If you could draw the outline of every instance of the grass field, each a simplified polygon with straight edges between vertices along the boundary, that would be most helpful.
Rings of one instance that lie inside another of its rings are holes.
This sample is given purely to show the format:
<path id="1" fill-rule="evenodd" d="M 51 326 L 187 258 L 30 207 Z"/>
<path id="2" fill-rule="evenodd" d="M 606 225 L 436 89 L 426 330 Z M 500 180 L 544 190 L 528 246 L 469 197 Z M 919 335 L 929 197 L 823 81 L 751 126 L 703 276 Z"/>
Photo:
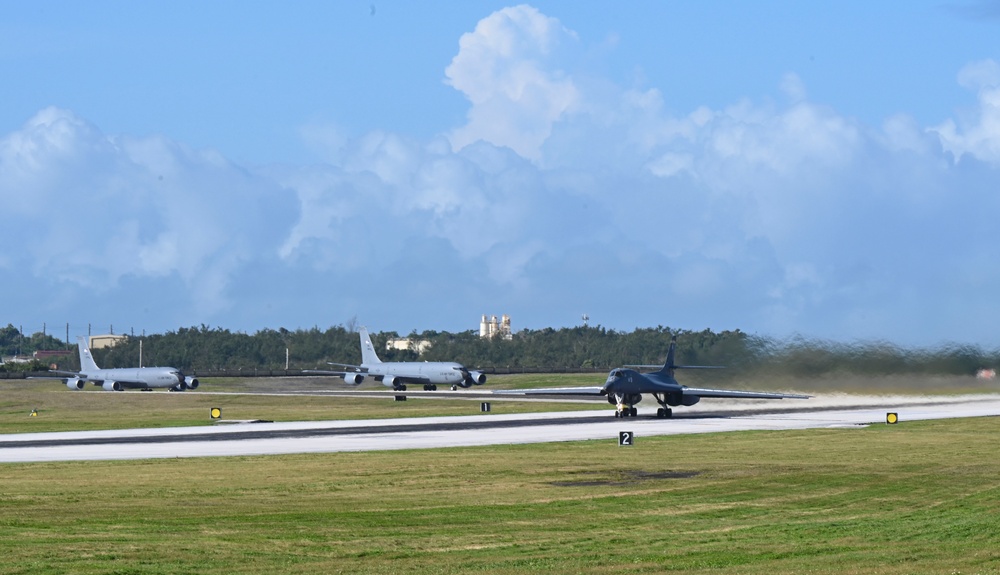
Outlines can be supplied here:
<path id="1" fill-rule="evenodd" d="M 639 437 L 633 447 L 619 447 L 614 440 L 547 444 L 363 453 L 100 462 L 0 464 L 0 573 L 158 574 L 217 573 L 770 573 L 1000 574 L 1000 458 L 996 458 L 997 417 L 879 425 L 866 428 Z M 400 402 L 323 397 L 223 396 L 194 393 L 118 394 L 94 391 L 75 393 L 52 383 L 5 383 L 0 400 L 0 428 L 4 433 L 39 430 L 207 424 L 209 406 L 221 406 L 228 417 L 284 420 L 478 413 L 478 402 L 428 400 Z M 516 375 L 502 386 L 594 385 L 592 376 L 548 376 L 547 382 Z M 256 391 L 268 383 L 236 380 L 205 383 L 203 390 Z M 925 386 L 940 393 L 996 391 L 965 380 Z M 584 404 L 493 404 L 497 409 L 582 409 Z M 905 392 L 908 381 L 861 383 L 863 391 Z"/>
<path id="2" fill-rule="evenodd" d="M 9 464 L 0 466 L 0 572 L 37 575 L 52 573 L 659 573 L 1000 573 L 1000 459 L 995 456 L 999 419 L 977 418 L 852 429 L 734 433 L 637 439 L 635 447 L 618 447 L 614 441 L 368 453 L 75 463 Z"/>

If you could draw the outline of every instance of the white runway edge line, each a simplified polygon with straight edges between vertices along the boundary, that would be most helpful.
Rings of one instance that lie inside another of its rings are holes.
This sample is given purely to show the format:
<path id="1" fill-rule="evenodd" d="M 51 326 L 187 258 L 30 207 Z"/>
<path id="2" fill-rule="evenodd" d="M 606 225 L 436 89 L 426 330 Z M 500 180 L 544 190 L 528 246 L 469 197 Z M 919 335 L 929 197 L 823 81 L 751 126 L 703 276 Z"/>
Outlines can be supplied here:
<path id="1" fill-rule="evenodd" d="M 746 404 L 718 402 L 701 410 L 712 415 L 701 418 L 695 409 L 675 419 L 655 419 L 653 408 L 640 409 L 640 418 L 617 420 L 609 413 L 590 411 L 505 415 L 485 415 L 397 419 L 238 424 L 221 427 L 194 427 L 0 435 L 0 462 L 27 462 L 261 455 L 434 448 L 604 439 L 617 442 L 619 430 L 634 431 L 637 445 L 646 437 L 666 435 L 752 430 L 780 430 L 859 426 L 876 423 L 884 424 L 887 411 L 899 413 L 900 422 L 919 420 L 1000 415 L 1000 395 L 921 397 L 840 396 L 818 397 L 816 404 L 804 403 L 784 413 L 746 414 Z M 351 430 L 346 434 L 240 439 L 234 438 L 248 432 L 291 432 L 328 429 Z M 577 417 L 589 419 L 582 423 L 561 423 L 557 420 Z M 386 432 L 378 428 L 408 426 L 414 430 Z M 66 445 L 38 446 L 37 442 L 75 441 Z M 504 421 L 521 422 L 519 427 L 502 427 Z M 471 425 L 470 429 L 454 430 L 463 424 Z M 157 438 L 172 438 L 167 442 L 157 442 Z M 727 409 L 740 415 L 726 416 Z M 774 407 L 775 401 L 759 407 Z M 97 440 L 112 443 L 86 443 Z M 438 429 L 445 424 L 453 429 Z"/>

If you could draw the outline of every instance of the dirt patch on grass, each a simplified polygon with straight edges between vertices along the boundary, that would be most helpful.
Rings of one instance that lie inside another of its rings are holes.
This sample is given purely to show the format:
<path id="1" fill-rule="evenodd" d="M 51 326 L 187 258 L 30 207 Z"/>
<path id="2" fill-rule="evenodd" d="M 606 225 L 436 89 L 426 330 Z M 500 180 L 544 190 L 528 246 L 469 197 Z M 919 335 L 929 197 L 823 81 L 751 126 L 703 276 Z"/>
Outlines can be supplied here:
<path id="1" fill-rule="evenodd" d="M 648 481 L 666 479 L 682 479 L 691 478 L 700 474 L 696 471 L 659 471 L 625 470 L 616 473 L 614 477 L 609 477 L 604 473 L 596 472 L 592 475 L 602 475 L 603 477 L 582 478 L 577 480 L 550 482 L 550 485 L 561 487 L 580 487 L 615 486 L 636 485 Z"/>

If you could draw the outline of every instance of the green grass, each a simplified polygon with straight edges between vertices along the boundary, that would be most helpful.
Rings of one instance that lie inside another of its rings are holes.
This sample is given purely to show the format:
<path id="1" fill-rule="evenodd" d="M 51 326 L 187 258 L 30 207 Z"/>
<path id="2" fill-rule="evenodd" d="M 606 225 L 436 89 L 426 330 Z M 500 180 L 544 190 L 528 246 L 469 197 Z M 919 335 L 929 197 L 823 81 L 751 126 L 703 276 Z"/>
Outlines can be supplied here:
<path id="1" fill-rule="evenodd" d="M 638 438 L 634 447 L 618 447 L 615 440 L 553 444 L 316 455 L 0 465 L 0 572 L 37 575 L 52 573 L 570 573 L 967 573 L 1000 573 L 1000 458 L 995 457 L 998 418 L 914 422 L 852 429 L 736 433 Z"/>
<path id="2" fill-rule="evenodd" d="M 613 437 L 605 441 L 495 447 L 316 455 L 0 465 L 0 573 L 519 573 L 976 573 L 1000 573 L 1000 463 L 995 455 L 996 417 L 880 425 L 869 428 L 638 438 L 635 447 L 620 448 Z M 202 390 L 191 393 L 116 394 L 97 391 L 71 392 L 55 382 L 5 381 L 0 392 L 0 433 L 209 424 L 209 407 L 221 407 L 226 419 L 295 420 L 477 414 L 480 401 L 357 399 L 250 395 L 212 396 L 199 391 L 261 392 L 280 386 L 329 390 L 329 381 L 222 379 L 204 381 Z M 944 393 L 996 391 L 969 378 L 845 380 L 804 383 L 746 382 L 743 388 L 851 391 L 873 393 Z M 598 385 L 603 377 L 558 374 L 497 376 L 484 388 Z M 517 403 L 493 401 L 493 413 L 563 409 L 609 409 L 606 404 Z"/>

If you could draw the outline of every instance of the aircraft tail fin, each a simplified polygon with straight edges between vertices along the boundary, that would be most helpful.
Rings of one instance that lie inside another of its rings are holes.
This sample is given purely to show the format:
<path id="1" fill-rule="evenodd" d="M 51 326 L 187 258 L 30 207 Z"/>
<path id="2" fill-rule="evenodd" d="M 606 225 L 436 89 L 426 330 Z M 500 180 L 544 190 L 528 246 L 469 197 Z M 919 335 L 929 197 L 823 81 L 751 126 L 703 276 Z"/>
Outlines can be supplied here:
<path id="1" fill-rule="evenodd" d="M 362 327 L 359 332 L 361 344 L 362 365 L 375 364 L 383 363 L 378 357 L 366 328 Z"/>
<path id="2" fill-rule="evenodd" d="M 78 336 L 78 344 L 80 360 L 80 368 L 82 372 L 91 371 L 96 371 L 100 369 L 94 360 L 88 345 L 87 338 L 83 336 Z"/>
<path id="3" fill-rule="evenodd" d="M 682 365 L 678 365 L 675 363 L 676 341 L 676 336 L 672 336 L 666 360 L 659 372 L 672 377 L 676 369 L 722 369 L 723 366 Z"/>
<path id="4" fill-rule="evenodd" d="M 675 362 L 676 336 L 672 336 L 665 362 L 660 372 L 672 377 L 673 377 L 674 371 L 676 367 Z"/>

